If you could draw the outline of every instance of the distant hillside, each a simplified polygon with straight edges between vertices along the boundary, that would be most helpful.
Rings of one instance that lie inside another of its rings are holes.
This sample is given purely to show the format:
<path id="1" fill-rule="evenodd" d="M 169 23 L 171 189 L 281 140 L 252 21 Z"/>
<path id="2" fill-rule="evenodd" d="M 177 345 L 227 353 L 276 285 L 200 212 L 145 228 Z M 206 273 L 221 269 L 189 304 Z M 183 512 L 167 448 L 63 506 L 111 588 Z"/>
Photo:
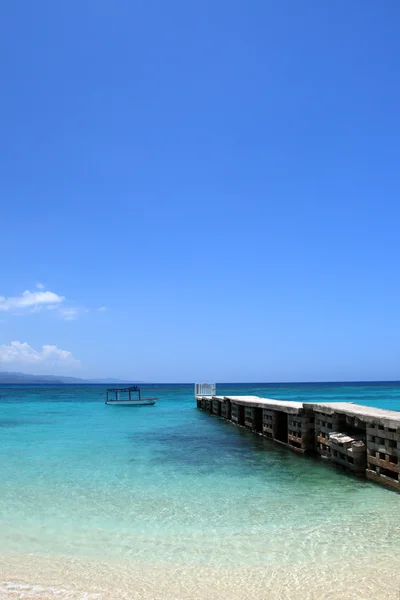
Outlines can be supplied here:
<path id="1" fill-rule="evenodd" d="M 17 372 L 0 371 L 0 385 L 3 384 L 71 384 L 78 383 L 82 384 L 106 383 L 114 384 L 124 383 L 128 383 L 121 380 L 111 378 L 107 379 L 85 379 L 72 377 L 45 375 L 34 375 Z M 136 381 L 129 381 L 129 383 L 143 383 Z"/>

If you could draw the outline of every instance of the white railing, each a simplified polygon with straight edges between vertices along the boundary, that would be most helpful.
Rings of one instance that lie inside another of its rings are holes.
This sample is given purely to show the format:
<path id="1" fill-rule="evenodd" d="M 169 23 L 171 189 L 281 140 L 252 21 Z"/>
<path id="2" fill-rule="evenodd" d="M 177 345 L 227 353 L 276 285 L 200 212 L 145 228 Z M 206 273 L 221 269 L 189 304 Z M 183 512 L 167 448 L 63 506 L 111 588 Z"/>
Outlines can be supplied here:
<path id="1" fill-rule="evenodd" d="M 216 384 L 214 383 L 201 383 L 199 384 L 195 384 L 195 396 L 212 396 L 216 394 Z"/>

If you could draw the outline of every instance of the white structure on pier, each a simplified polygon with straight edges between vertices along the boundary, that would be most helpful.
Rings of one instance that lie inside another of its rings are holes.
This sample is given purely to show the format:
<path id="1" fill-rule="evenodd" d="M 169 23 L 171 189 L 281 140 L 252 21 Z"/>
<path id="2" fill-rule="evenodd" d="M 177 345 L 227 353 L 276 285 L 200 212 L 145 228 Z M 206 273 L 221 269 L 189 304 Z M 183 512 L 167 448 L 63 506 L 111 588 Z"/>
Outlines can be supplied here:
<path id="1" fill-rule="evenodd" d="M 195 384 L 195 396 L 212 396 L 216 394 L 216 384 L 214 383 L 198 383 L 200 384 Z"/>

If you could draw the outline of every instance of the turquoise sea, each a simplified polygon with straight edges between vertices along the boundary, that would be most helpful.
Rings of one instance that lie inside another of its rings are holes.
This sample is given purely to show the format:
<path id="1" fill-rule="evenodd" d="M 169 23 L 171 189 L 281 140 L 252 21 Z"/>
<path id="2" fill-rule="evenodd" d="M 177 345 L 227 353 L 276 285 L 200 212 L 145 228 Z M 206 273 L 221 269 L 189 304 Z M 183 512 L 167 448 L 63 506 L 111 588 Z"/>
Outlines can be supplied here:
<path id="1" fill-rule="evenodd" d="M 218 590 L 217 598 L 253 598 L 262 577 L 265 598 L 322 598 L 399 598 L 400 494 L 347 474 L 315 458 L 300 457 L 257 436 L 196 409 L 193 385 L 156 385 L 141 386 L 159 401 L 154 407 L 115 407 L 104 405 L 106 385 L 67 386 L 7 386 L 0 389 L 0 538 L 1 572 L 0 597 L 30 597 L 101 598 L 213 598 L 213 590 Z M 217 394 L 246 394 L 304 401 L 347 401 L 400 411 L 400 383 L 371 384 L 240 384 L 218 384 Z M 201 575 L 206 573 L 215 584 L 208 588 Z M 358 581 L 366 590 L 352 593 Z M 185 579 L 185 585 L 177 591 L 179 577 Z M 113 573 L 111 580 L 98 573 Z M 324 574 L 325 587 L 318 581 Z M 272 587 L 281 591 L 274 597 Z M 301 578 L 308 572 L 308 583 Z M 303 591 L 295 596 L 298 585 Z M 89 582 L 87 574 L 94 568 Z"/>

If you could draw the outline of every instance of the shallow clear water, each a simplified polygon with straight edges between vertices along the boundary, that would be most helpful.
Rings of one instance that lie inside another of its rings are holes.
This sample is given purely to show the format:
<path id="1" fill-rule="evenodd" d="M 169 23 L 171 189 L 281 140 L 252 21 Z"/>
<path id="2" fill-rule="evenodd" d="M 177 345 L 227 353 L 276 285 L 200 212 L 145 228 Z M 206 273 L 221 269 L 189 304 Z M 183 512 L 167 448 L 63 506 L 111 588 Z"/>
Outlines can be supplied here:
<path id="1" fill-rule="evenodd" d="M 372 528 L 380 529 L 375 537 L 374 552 L 384 551 L 400 542 L 399 495 L 356 478 L 317 460 L 294 455 L 252 434 L 196 410 L 191 386 L 159 386 L 155 391 L 160 399 L 155 407 L 113 407 L 104 405 L 104 387 L 87 386 L 79 388 L 36 388 L 12 387 L 1 390 L 0 549 L 67 555 L 111 555 L 136 558 L 147 561 L 228 562 L 243 561 L 258 564 L 329 559 L 332 554 L 344 554 L 348 548 L 362 551 Z M 400 387 L 395 385 L 333 386 L 282 386 L 275 388 L 255 386 L 221 386 L 218 391 L 254 394 L 279 398 L 347 400 L 389 408 L 400 408 Z"/>
<path id="2" fill-rule="evenodd" d="M 192 386 L 160 386 L 150 391 L 160 399 L 155 407 L 114 407 L 104 405 L 105 388 L 101 386 L 31 388 L 12 386 L 0 390 L 0 553 L 28 553 L 58 557 L 77 557 L 134 560 L 148 565 L 173 564 L 256 567 L 307 564 L 322 565 L 355 557 L 394 555 L 400 548 L 400 495 L 345 473 L 319 460 L 296 455 L 255 435 L 195 409 Z M 259 396 L 303 400 L 343 400 L 400 410 L 400 386 L 392 384 L 377 385 L 219 386 L 218 393 L 254 394 Z"/>

